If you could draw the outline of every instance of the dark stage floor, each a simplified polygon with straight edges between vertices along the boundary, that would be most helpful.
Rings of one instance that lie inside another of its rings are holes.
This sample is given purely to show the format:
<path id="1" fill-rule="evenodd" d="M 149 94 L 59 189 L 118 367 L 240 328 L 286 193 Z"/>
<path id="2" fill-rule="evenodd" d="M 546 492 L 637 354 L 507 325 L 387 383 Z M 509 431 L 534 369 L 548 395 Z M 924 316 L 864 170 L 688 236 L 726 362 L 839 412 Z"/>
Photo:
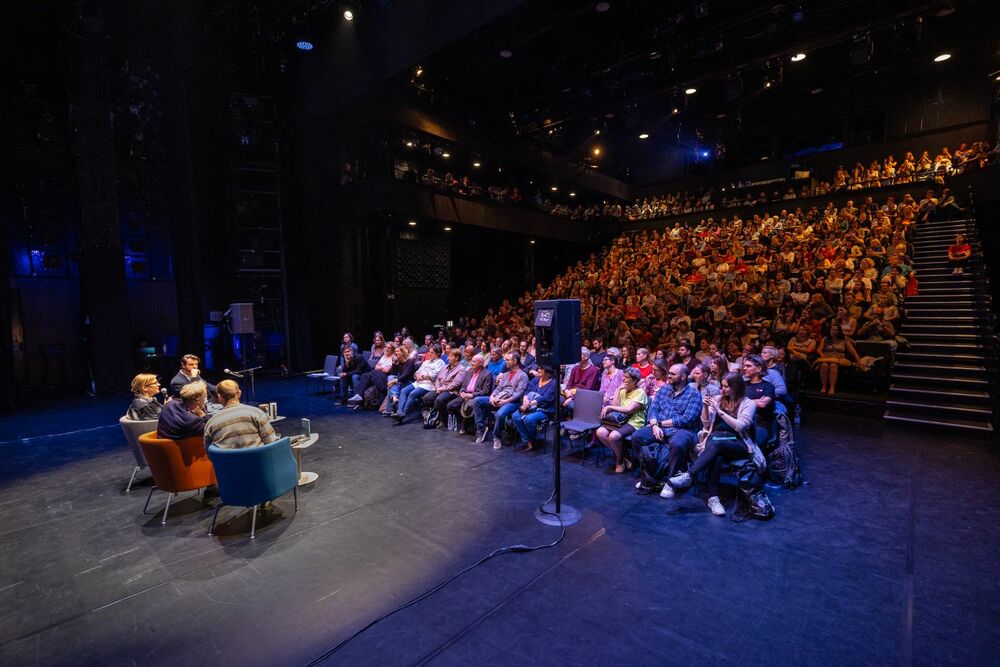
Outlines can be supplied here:
<path id="1" fill-rule="evenodd" d="M 832 664 L 996 665 L 1000 641 L 1000 505 L 995 500 L 1000 464 L 987 443 L 885 428 L 880 421 L 806 413 L 799 440 L 809 485 L 792 492 L 771 492 L 778 516 L 770 524 L 737 524 L 711 516 L 701 501 L 690 494 L 671 501 L 634 495 L 633 479 L 567 460 L 563 468 L 565 498 L 584 513 L 557 548 L 494 558 L 429 598 L 366 632 L 326 664 L 624 664 Z M 305 665 L 366 623 L 505 544 L 551 542 L 560 530 L 536 523 L 531 511 L 549 494 L 551 458 L 472 444 L 471 438 L 392 424 L 372 414 L 350 414 L 321 397 L 305 397 L 302 382 L 261 381 L 257 394 L 280 403 L 282 414 L 311 417 L 322 439 L 304 454 L 305 468 L 320 473 L 319 481 L 301 493 L 299 514 L 291 515 L 291 498 L 281 501 L 252 544 L 244 532 L 249 518 L 229 520 L 216 538 L 206 534 L 212 510 L 193 500 L 178 503 L 167 526 L 141 512 L 148 485 L 123 493 L 133 463 L 116 422 L 127 398 L 77 401 L 4 420 L 0 496 L 0 665 L 42 664 Z M 78 429 L 93 429 L 59 437 L 34 437 Z"/>

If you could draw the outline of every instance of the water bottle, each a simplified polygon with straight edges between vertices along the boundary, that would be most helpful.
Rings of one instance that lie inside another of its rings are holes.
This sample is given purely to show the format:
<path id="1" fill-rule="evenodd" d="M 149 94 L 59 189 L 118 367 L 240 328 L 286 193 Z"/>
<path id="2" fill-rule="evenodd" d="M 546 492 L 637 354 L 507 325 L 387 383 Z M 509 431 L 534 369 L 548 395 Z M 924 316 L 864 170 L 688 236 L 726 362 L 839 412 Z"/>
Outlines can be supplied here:
<path id="1" fill-rule="evenodd" d="M 793 423 L 797 426 L 801 424 L 801 405 L 797 404 L 795 408 Z"/>

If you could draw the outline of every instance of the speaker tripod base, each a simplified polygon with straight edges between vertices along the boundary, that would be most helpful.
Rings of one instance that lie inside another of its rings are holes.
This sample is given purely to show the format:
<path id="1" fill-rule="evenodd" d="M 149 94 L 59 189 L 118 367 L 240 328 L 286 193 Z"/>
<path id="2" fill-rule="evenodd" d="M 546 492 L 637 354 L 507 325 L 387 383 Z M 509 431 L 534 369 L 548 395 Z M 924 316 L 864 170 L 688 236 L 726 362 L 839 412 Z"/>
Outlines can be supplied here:
<path id="1" fill-rule="evenodd" d="M 555 504 L 550 502 L 535 510 L 534 514 L 536 519 L 541 523 L 552 526 L 566 526 L 574 524 L 581 520 L 581 513 L 576 509 L 563 503 L 560 508 L 561 510 L 557 515 L 555 511 Z"/>

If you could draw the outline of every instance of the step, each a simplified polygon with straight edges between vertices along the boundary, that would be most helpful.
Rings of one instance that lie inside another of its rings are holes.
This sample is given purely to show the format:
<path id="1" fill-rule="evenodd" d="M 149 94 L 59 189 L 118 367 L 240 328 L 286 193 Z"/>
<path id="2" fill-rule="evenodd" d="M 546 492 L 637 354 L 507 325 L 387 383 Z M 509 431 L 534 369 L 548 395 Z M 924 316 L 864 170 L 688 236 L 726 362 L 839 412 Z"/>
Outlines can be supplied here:
<path id="1" fill-rule="evenodd" d="M 983 349 L 981 344 L 960 342 L 947 343 L 935 342 L 915 342 L 911 340 L 911 348 L 908 352 L 913 352 L 918 349 L 921 353 L 925 352 L 930 353 L 948 354 L 955 353 L 982 356 Z"/>
<path id="2" fill-rule="evenodd" d="M 922 373 L 898 372 L 894 370 L 892 374 L 892 383 L 902 385 L 915 384 L 924 386 L 933 385 L 970 389 L 985 390 L 988 386 L 987 382 L 980 378 L 949 375 L 927 375 Z"/>
<path id="3" fill-rule="evenodd" d="M 906 297 L 904 304 L 908 311 L 915 307 L 919 308 L 944 307 L 954 307 L 956 306 L 971 309 L 976 305 L 976 302 L 970 299 L 950 300 L 942 300 L 934 295 L 918 295 Z"/>
<path id="4" fill-rule="evenodd" d="M 961 325 L 947 325 L 921 324 L 904 324 L 900 329 L 900 333 L 909 340 L 911 334 L 938 333 L 966 334 L 975 336 L 979 334 L 979 328 L 975 326 Z"/>
<path id="5" fill-rule="evenodd" d="M 933 397 L 937 400 L 955 403 L 985 405 L 990 405 L 991 397 L 987 391 L 981 391 L 953 388 L 946 388 L 931 385 L 919 386 L 910 386 L 894 384 L 890 384 L 889 391 L 890 395 L 895 395 L 916 397 L 923 396 Z"/>
<path id="6" fill-rule="evenodd" d="M 981 366 L 985 366 L 985 358 L 983 355 L 971 354 L 942 353 L 931 351 L 924 351 L 916 352 L 911 350 L 897 353 L 896 357 L 897 365 L 901 362 L 916 362 L 942 360 L 953 361 L 960 364 L 972 364 Z"/>
<path id="7" fill-rule="evenodd" d="M 918 290 L 932 287 L 938 289 L 952 287 L 958 289 L 965 289 L 974 290 L 975 284 L 970 278 L 970 274 L 964 274 L 960 276 L 932 276 L 925 278 L 918 278 Z"/>
<path id="8" fill-rule="evenodd" d="M 993 429 L 991 423 L 949 418 L 934 418 L 934 419 L 892 414 L 889 410 L 885 415 L 886 420 L 910 425 L 929 426 L 940 427 L 958 431 L 976 432 L 985 434 L 992 433 Z"/>
<path id="9" fill-rule="evenodd" d="M 919 402 L 898 400 L 890 398 L 886 401 L 887 409 L 897 408 L 902 411 L 913 410 L 932 417 L 940 414 L 989 422 L 992 417 L 992 410 L 986 407 L 975 407 L 959 405 L 952 405 L 933 401 Z"/>
<path id="10" fill-rule="evenodd" d="M 907 315 L 906 323 L 922 324 L 931 323 L 955 324 L 959 325 L 968 324 L 975 324 L 977 321 L 975 317 L 971 315 L 962 315 L 940 314 L 938 315 Z"/>
<path id="11" fill-rule="evenodd" d="M 949 287 L 929 287 L 921 285 L 917 297 L 931 295 L 943 297 L 951 295 L 973 296 L 974 289 L 972 285 L 956 285 Z"/>
<path id="12" fill-rule="evenodd" d="M 904 306 L 908 317 L 949 316 L 974 317 L 977 311 L 970 306 L 966 306 L 946 304 L 935 306 L 929 306 L 917 303 L 906 303 Z"/>
<path id="13" fill-rule="evenodd" d="M 953 333 L 921 332 L 913 332 L 906 337 L 912 343 L 923 341 L 938 342 L 942 339 L 952 342 L 959 343 L 974 343 L 980 339 L 979 334 Z"/>

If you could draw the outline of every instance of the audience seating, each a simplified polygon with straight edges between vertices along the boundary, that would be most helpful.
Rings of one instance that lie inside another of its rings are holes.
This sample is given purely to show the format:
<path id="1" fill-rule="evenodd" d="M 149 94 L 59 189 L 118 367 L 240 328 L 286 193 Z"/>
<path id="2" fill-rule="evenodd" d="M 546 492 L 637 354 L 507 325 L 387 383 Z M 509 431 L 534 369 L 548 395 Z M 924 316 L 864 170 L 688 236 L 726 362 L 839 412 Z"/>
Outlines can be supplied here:
<path id="1" fill-rule="evenodd" d="M 562 422 L 561 426 L 568 433 L 579 434 L 585 449 L 588 442 L 586 438 L 601 426 L 601 410 L 603 406 L 603 395 L 598 391 L 578 389 L 574 397 L 572 419 Z M 597 462 L 598 464 L 603 454 L 603 448 L 599 448 Z M 571 451 L 574 449 L 571 442 Z"/>
<path id="2" fill-rule="evenodd" d="M 153 476 L 154 485 L 150 490 L 143 511 L 145 515 L 154 490 L 158 489 L 168 493 L 161 524 L 165 524 L 172 498 L 177 493 L 205 488 L 216 483 L 215 472 L 206 452 L 203 437 L 197 436 L 176 441 L 167 439 L 157 438 L 155 431 L 139 436 L 139 446 Z"/>
<path id="3" fill-rule="evenodd" d="M 252 507 L 251 540 L 255 537 L 257 510 L 260 505 L 284 495 L 289 491 L 293 492 L 295 510 L 297 511 L 297 489 L 299 476 L 288 436 L 266 445 L 241 449 L 222 449 L 213 445 L 208 448 L 208 455 L 217 476 L 221 502 L 215 511 L 208 534 L 213 535 L 219 511 L 223 505 Z"/>
<path id="4" fill-rule="evenodd" d="M 320 380 L 321 390 L 323 385 L 326 381 L 340 380 L 337 374 L 337 368 L 339 363 L 339 359 L 338 355 L 327 355 L 324 362 L 323 370 L 319 372 L 308 373 L 306 376 L 306 390 L 308 394 L 309 380 Z"/>
<path id="5" fill-rule="evenodd" d="M 132 485 L 138 472 L 143 468 L 149 467 L 138 442 L 140 436 L 151 431 L 156 431 L 158 420 L 131 420 L 124 416 L 118 419 L 125 438 L 129 445 L 136 464 L 133 470 L 125 492 L 129 493 Z"/>

